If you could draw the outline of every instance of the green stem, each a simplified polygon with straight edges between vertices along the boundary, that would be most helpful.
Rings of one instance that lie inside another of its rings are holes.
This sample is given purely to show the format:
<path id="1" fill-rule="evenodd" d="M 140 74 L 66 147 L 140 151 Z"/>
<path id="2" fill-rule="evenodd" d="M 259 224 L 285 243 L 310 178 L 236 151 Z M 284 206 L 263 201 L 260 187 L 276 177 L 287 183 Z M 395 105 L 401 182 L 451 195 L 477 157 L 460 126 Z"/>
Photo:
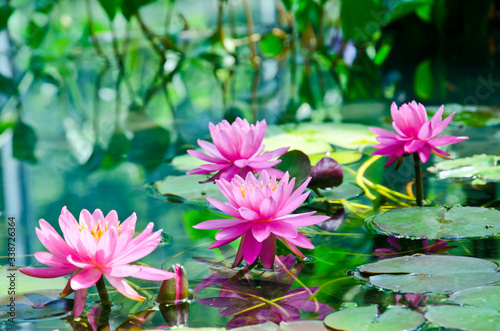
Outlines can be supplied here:
<path id="1" fill-rule="evenodd" d="M 101 300 L 101 305 L 104 307 L 111 307 L 112 305 L 108 294 L 106 288 L 103 277 L 101 275 L 101 277 L 97 283 L 96 284 L 97 289 Z"/>
<path id="2" fill-rule="evenodd" d="M 416 194 L 416 198 L 417 206 L 422 207 L 424 198 L 423 195 L 423 183 L 422 179 L 421 162 L 420 158 L 417 152 L 416 152 L 412 154 L 413 156 L 415 171 L 415 178 Z"/>

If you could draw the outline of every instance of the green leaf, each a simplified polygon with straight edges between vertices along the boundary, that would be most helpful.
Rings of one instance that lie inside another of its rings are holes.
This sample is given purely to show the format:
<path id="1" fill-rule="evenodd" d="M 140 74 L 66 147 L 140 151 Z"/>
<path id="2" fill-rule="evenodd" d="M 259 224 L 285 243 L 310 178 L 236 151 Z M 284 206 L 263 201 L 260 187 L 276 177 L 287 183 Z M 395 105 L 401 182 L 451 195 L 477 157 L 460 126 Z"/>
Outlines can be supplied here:
<path id="1" fill-rule="evenodd" d="M 2 5 L 4 6 L 0 7 L 0 31 L 7 27 L 9 16 L 13 13 L 14 9 L 10 6 L 6 5 Z"/>
<path id="2" fill-rule="evenodd" d="M 66 314 L 73 309 L 73 299 L 60 299 L 59 294 L 62 290 L 41 290 L 39 289 L 35 292 L 27 292 L 15 295 L 15 305 L 16 321 L 22 321 L 37 320 L 59 316 Z M 5 320 L 11 317 L 9 313 L 9 305 L 11 296 L 3 296 L 0 300 L 0 320 Z"/>
<path id="3" fill-rule="evenodd" d="M 299 135 L 293 133 L 283 133 L 268 137 L 264 138 L 263 143 L 265 147 L 265 152 L 274 150 L 285 147 L 290 147 L 293 151 L 293 149 L 302 151 L 308 155 L 317 154 L 322 154 L 321 158 L 327 154 L 324 154 L 333 150 L 332 146 L 330 144 L 323 141 L 318 141 L 306 136 Z"/>
<path id="4" fill-rule="evenodd" d="M 459 180 L 461 181 L 466 180 L 470 181 L 471 180 L 479 179 L 485 182 L 492 181 L 500 181 L 500 165 L 498 165 L 498 161 L 500 161 L 500 157 L 493 155 L 488 155 L 483 154 L 479 155 L 476 155 L 469 157 L 443 161 L 436 163 L 433 167 L 427 168 L 432 172 L 436 173 L 439 179 Z"/>
<path id="5" fill-rule="evenodd" d="M 429 321 L 449 329 L 456 329 L 469 331 L 473 331 L 496 330 L 500 324 L 500 314 L 497 309 L 478 307 L 441 306 L 429 306 L 425 316 Z"/>
<path id="6" fill-rule="evenodd" d="M 1 74 L 0 75 L 0 93 L 4 94 L 7 96 L 17 95 L 18 93 L 17 88 L 13 79 L 11 78 L 6 77 Z"/>
<path id="7" fill-rule="evenodd" d="M 434 88 L 434 81 L 432 69 L 432 64 L 430 59 L 427 59 L 418 64 L 415 70 L 414 81 L 414 91 L 416 95 L 420 98 L 424 100 L 428 100 L 432 97 Z"/>
<path id="8" fill-rule="evenodd" d="M 350 0 L 348 1 L 341 1 L 341 13 L 342 21 L 341 19 L 343 33 L 346 40 L 352 39 L 356 41 L 367 42 L 372 38 L 374 33 L 378 32 L 382 26 L 386 23 L 385 15 L 380 10 L 379 0 Z"/>
<path id="9" fill-rule="evenodd" d="M 500 286 L 480 286 L 482 287 L 477 287 L 459 291 L 450 296 L 449 301 L 461 304 L 469 305 L 477 307 L 484 307 L 489 308 L 500 309 Z"/>
<path id="10" fill-rule="evenodd" d="M 101 166 L 104 168 L 112 168 L 120 163 L 126 158 L 131 146 L 131 142 L 123 132 L 118 130 L 113 133 Z"/>
<path id="11" fill-rule="evenodd" d="M 394 307 L 386 311 L 379 316 L 377 306 L 372 304 L 371 306 L 363 307 L 348 308 L 331 314 L 326 317 L 324 322 L 328 327 L 336 330 L 355 331 L 361 330 L 370 331 L 401 331 L 415 329 L 425 322 L 425 318 L 420 313 L 399 307 Z"/>
<path id="12" fill-rule="evenodd" d="M 373 285 L 381 288 L 404 293 L 444 293 L 453 292 L 473 287 L 490 285 L 500 280 L 500 274 L 495 263 L 482 259 L 459 256 L 435 255 L 417 255 L 387 259 L 359 267 L 354 276 L 368 281 Z"/>
<path id="13" fill-rule="evenodd" d="M 295 189 L 299 186 L 309 177 L 311 170 L 311 165 L 308 156 L 302 152 L 297 150 L 293 150 L 283 154 L 279 159 L 283 161 L 274 167 L 284 172 L 288 171 L 290 178 L 296 178 L 295 185 Z"/>
<path id="14" fill-rule="evenodd" d="M 37 160 L 34 154 L 37 141 L 37 138 L 34 130 L 20 120 L 14 125 L 13 132 L 13 157 L 17 158 L 17 159 L 31 163 L 37 163 Z"/>
<path id="15" fill-rule="evenodd" d="M 428 10 L 432 7 L 434 0 L 398 0 L 396 1 L 391 1 L 387 3 L 389 3 L 388 12 L 388 23 L 401 18 L 415 12 L 419 10 Z"/>
<path id="16" fill-rule="evenodd" d="M 134 163 L 140 164 L 149 170 L 153 169 L 163 162 L 166 153 L 170 144 L 170 135 L 169 131 L 159 126 L 152 126 L 152 127 L 136 131 L 130 145 L 130 150 L 128 156 L 128 160 Z"/>
<path id="17" fill-rule="evenodd" d="M 274 56 L 272 57 L 277 56 L 282 52 L 283 48 L 283 40 L 279 37 L 271 33 L 264 36 L 260 41 L 260 46 L 263 53 L 267 55 Z"/>
<path id="18" fill-rule="evenodd" d="M 373 228 L 376 232 L 387 235 L 417 239 L 450 239 L 455 240 L 465 238 L 481 238 L 495 236 L 500 233 L 500 211 L 492 209 L 477 207 L 458 207 L 453 207 L 448 210 L 443 207 L 415 207 L 391 210 L 374 216 L 366 220 Z"/>
<path id="19" fill-rule="evenodd" d="M 327 156 L 332 158 L 336 160 L 338 163 L 343 164 L 347 164 L 354 163 L 358 161 L 362 158 L 363 154 L 361 152 L 353 151 L 338 151 L 334 152 L 322 154 L 309 155 L 310 160 L 312 166 L 316 165 L 324 156 Z M 307 150 L 305 152 L 307 155 Z"/>
<path id="20" fill-rule="evenodd" d="M 319 191 L 327 200 L 331 201 L 346 200 L 354 198 L 360 196 L 364 191 L 358 186 L 352 183 L 346 182 L 339 186 L 334 188 L 325 190 L 321 189 Z"/>
<path id="21" fill-rule="evenodd" d="M 98 0 L 101 5 L 105 11 L 110 21 L 111 21 L 115 18 L 117 9 L 119 8 L 121 4 L 121 0 Z"/>
<path id="22" fill-rule="evenodd" d="M 150 193 L 157 197 L 165 199 L 169 202 L 174 203 L 201 202 L 206 202 L 206 197 L 216 198 L 216 197 L 221 195 L 220 191 L 214 182 L 200 184 L 200 182 L 208 179 L 207 175 L 185 175 L 181 176 L 167 176 L 165 179 L 148 184 L 146 186 Z"/>
<path id="23" fill-rule="evenodd" d="M 123 0 L 122 5 L 122 12 L 126 19 L 129 20 L 140 8 L 141 7 L 148 4 L 152 2 L 154 2 L 154 0 Z"/>
<path id="24" fill-rule="evenodd" d="M 38 48 L 41 44 L 44 38 L 46 33 L 46 29 L 42 28 L 38 23 L 31 19 L 25 31 L 25 35 L 26 41 L 29 46 L 34 49 Z"/>

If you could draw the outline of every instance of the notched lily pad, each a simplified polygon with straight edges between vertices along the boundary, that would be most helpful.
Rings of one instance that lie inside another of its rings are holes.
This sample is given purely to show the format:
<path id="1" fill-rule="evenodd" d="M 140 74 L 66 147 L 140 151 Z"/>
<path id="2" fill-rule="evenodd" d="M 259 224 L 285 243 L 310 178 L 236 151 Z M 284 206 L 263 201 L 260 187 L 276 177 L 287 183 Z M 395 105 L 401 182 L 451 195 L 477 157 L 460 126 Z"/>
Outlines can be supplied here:
<path id="1" fill-rule="evenodd" d="M 425 317 L 430 321 L 443 327 L 451 329 L 456 329 L 470 331 L 497 330 L 500 323 L 500 312 L 496 309 L 481 307 L 459 306 L 445 306 L 429 306 Z"/>
<path id="2" fill-rule="evenodd" d="M 433 255 L 416 255 L 382 260 L 377 262 L 359 267 L 355 274 L 357 278 L 370 282 L 374 286 L 399 292 L 410 293 L 445 293 L 458 291 L 474 287 L 490 285 L 500 281 L 500 274 L 495 263 L 485 260 L 476 258 L 457 256 Z"/>
<path id="3" fill-rule="evenodd" d="M 182 176 L 169 176 L 162 180 L 146 184 L 146 188 L 149 193 L 155 197 L 162 199 L 166 199 L 168 202 L 175 203 L 186 203 L 193 202 L 191 203 L 206 202 L 206 196 L 214 198 L 220 195 L 220 191 L 215 183 L 210 183 L 200 184 L 200 182 L 208 179 L 208 177 L 204 175 L 184 175 Z"/>
<path id="4" fill-rule="evenodd" d="M 492 155 L 481 154 L 470 157 L 461 158 L 453 160 L 448 160 L 436 163 L 434 166 L 429 168 L 429 170 L 437 174 L 438 178 L 444 180 L 466 181 L 481 182 L 488 182 L 490 181 L 495 182 L 500 181 L 500 157 Z"/>
<path id="5" fill-rule="evenodd" d="M 472 288 L 464 290 L 457 292 L 450 296 L 449 301 L 461 304 L 471 305 L 471 306 L 492 308 L 496 309 L 500 309 L 500 286 L 482 286 L 480 287 Z"/>
<path id="6" fill-rule="evenodd" d="M 357 330 L 376 331 L 399 331 L 416 329 L 425 322 L 425 318 L 420 313 L 399 307 L 394 307 L 386 311 L 382 314 L 378 316 L 378 310 L 376 305 L 372 305 L 367 307 L 348 308 L 331 314 L 326 317 L 324 321 L 325 325 L 334 330 L 357 331 Z"/>
<path id="7" fill-rule="evenodd" d="M 433 239 L 456 240 L 464 238 L 481 238 L 495 236 L 500 233 L 500 211 L 492 209 L 477 207 L 462 207 L 458 206 L 448 209 L 441 207 L 416 207 L 391 210 L 387 212 L 376 215 L 366 220 L 369 225 L 377 232 L 381 234 L 416 239 Z"/>

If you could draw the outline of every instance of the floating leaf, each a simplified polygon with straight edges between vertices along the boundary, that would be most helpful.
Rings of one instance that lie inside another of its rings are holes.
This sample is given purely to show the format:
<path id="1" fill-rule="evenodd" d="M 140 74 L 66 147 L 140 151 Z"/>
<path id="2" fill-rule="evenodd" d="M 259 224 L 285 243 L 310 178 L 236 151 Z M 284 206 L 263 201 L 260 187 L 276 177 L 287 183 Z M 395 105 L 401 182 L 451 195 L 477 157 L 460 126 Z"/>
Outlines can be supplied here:
<path id="1" fill-rule="evenodd" d="M 454 112 L 455 115 L 451 124 L 452 126 L 459 127 L 465 125 L 470 127 L 474 127 L 495 126 L 500 124 L 500 108 L 493 106 L 466 106 L 458 104 L 444 104 L 445 117 Z M 430 114 L 437 112 L 439 107 L 426 107 Z M 481 83 L 490 84 L 485 79 L 480 77 Z"/>
<path id="2" fill-rule="evenodd" d="M 60 290 L 41 290 L 39 289 L 35 292 L 30 292 L 19 294 L 14 296 L 15 300 L 15 321 L 28 320 L 38 320 L 46 318 L 50 318 L 67 314 L 73 309 L 73 300 L 69 299 L 60 299 L 59 294 Z M 11 317 L 9 313 L 9 305 L 11 296 L 5 296 L 0 299 L 0 319 L 7 319 Z"/>
<path id="3" fill-rule="evenodd" d="M 486 182 L 489 181 L 500 181 L 500 164 L 498 164 L 500 157 L 493 155 L 480 154 L 469 157 L 443 161 L 436 163 L 433 167 L 427 168 L 432 172 L 436 173 L 439 179 L 462 180 L 474 180 L 478 179 Z"/>
<path id="4" fill-rule="evenodd" d="M 206 197 L 215 198 L 221 194 L 216 184 L 213 182 L 202 184 L 199 183 L 208 179 L 209 177 L 202 175 L 185 175 L 181 176 L 169 176 L 162 180 L 145 185 L 147 189 L 156 196 L 158 195 L 162 198 L 166 198 L 167 201 L 173 203 L 200 202 L 206 202 Z"/>
<path id="5" fill-rule="evenodd" d="M 347 164 L 354 163 L 358 161 L 362 158 L 363 154 L 361 152 L 353 151 L 339 151 L 324 153 L 320 154 L 310 155 L 307 150 L 303 152 L 308 154 L 311 162 L 312 166 L 316 165 L 323 157 L 327 156 L 335 159 L 338 163 L 343 164 Z"/>
<path id="6" fill-rule="evenodd" d="M 479 207 L 453 207 L 449 209 L 441 207 L 416 207 L 390 210 L 372 217 L 366 220 L 373 228 L 376 232 L 387 235 L 417 239 L 443 239 L 480 238 L 494 236 L 500 234 L 500 211 L 496 210 Z"/>
<path id="7" fill-rule="evenodd" d="M 291 151 L 293 149 L 302 151 L 308 155 L 317 154 L 323 154 L 329 152 L 333 150 L 332 146 L 328 143 L 323 141 L 318 141 L 311 138 L 291 133 L 281 133 L 264 139 L 263 143 L 265 147 L 265 151 L 270 151 L 278 149 L 284 147 L 290 147 Z"/>
<path id="8" fill-rule="evenodd" d="M 500 286 L 484 286 L 480 287 L 472 288 L 457 292 L 450 296 L 449 301 L 478 307 L 482 307 L 498 309 L 500 308 Z"/>
<path id="9" fill-rule="evenodd" d="M 500 281 L 500 274 L 495 263 L 485 260 L 476 258 L 457 256 L 435 255 L 417 255 L 387 259 L 359 267 L 356 276 L 361 279 L 368 280 L 371 284 L 381 288 L 407 293 L 440 293 L 453 292 L 473 287 L 490 285 L 496 282 Z"/>
<path id="10" fill-rule="evenodd" d="M 300 151 L 296 150 L 292 150 L 284 154 L 279 158 L 283 161 L 274 167 L 284 172 L 288 171 L 290 178 L 296 178 L 295 185 L 295 189 L 306 180 L 309 176 L 311 172 L 311 167 L 309 159 L 307 155 Z"/>
<path id="11" fill-rule="evenodd" d="M 425 316 L 428 320 L 445 328 L 472 331 L 497 330 L 500 323 L 500 314 L 497 309 L 478 307 L 443 306 L 430 306 Z"/>
<path id="12" fill-rule="evenodd" d="M 322 195 L 330 201 L 346 200 L 360 196 L 364 191 L 358 186 L 354 184 L 350 183 L 344 183 L 337 187 L 329 189 L 322 190 L 322 189 L 319 190 Z"/>
<path id="13" fill-rule="evenodd" d="M 335 160 L 331 158 L 327 157 L 323 157 L 315 166 L 311 168 L 310 175 L 312 177 L 311 181 L 307 187 L 314 188 L 321 188 L 334 187 L 338 186 L 342 184 L 343 178 L 343 172 L 342 168 L 339 163 Z"/>
<path id="14" fill-rule="evenodd" d="M 399 307 L 395 307 L 388 310 L 379 316 L 376 304 L 371 306 L 363 307 L 348 308 L 331 314 L 325 318 L 324 323 L 330 328 L 336 330 L 355 331 L 359 330 L 372 331 L 401 331 L 415 329 L 425 322 L 425 318 L 420 313 Z"/>

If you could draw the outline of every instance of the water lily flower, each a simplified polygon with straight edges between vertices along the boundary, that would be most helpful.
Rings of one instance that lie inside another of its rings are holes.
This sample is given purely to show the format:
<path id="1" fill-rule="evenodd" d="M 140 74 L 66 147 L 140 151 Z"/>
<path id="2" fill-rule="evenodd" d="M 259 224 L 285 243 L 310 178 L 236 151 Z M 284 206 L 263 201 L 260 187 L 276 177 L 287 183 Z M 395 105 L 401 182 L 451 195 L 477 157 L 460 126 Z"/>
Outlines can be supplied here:
<path id="1" fill-rule="evenodd" d="M 144 231 L 133 238 L 137 218 L 135 212 L 120 224 L 117 213 L 114 209 L 104 216 L 101 210 L 97 209 L 92 213 L 85 209 L 81 211 L 78 223 L 66 207 L 63 207 L 59 219 L 59 225 L 63 233 L 64 240 L 49 223 L 42 219 L 39 221 L 40 227 L 35 229 L 39 239 L 49 252 L 35 252 L 35 259 L 51 268 L 19 268 L 21 272 L 27 275 L 40 278 L 52 278 L 72 274 L 66 287 L 60 295 L 65 296 L 75 290 L 75 299 L 74 316 L 79 316 L 84 308 L 88 288 L 94 285 L 103 277 L 122 294 L 131 299 L 141 301 L 146 299 L 140 295 L 122 278 L 129 276 L 148 280 L 159 281 L 175 277 L 175 273 L 140 265 L 132 265 L 131 263 L 148 255 L 157 247 L 160 241 L 161 230 L 152 233 L 154 223 L 149 223 Z"/>
<path id="2" fill-rule="evenodd" d="M 249 172 L 255 172 L 260 173 L 264 170 L 280 179 L 283 175 L 283 171 L 271 168 L 281 162 L 281 160 L 270 160 L 280 156 L 287 152 L 288 148 L 282 148 L 262 154 L 264 147 L 262 142 L 266 132 L 267 125 L 265 120 L 258 122 L 254 125 L 250 125 L 246 119 L 237 118 L 231 125 L 225 120 L 216 125 L 209 123 L 209 130 L 214 144 L 198 139 L 198 145 L 208 154 L 195 150 L 188 150 L 187 153 L 199 159 L 210 163 L 202 165 L 198 168 L 188 171 L 187 174 L 206 174 L 217 171 L 215 175 L 206 182 L 218 179 L 224 179 L 229 181 L 236 175 L 243 177 Z"/>
<path id="3" fill-rule="evenodd" d="M 442 105 L 429 122 L 427 112 L 425 108 L 422 104 L 412 101 L 411 103 L 405 104 L 398 108 L 394 101 L 391 106 L 391 115 L 393 120 L 392 124 L 396 133 L 380 128 L 370 128 L 371 131 L 380 137 L 375 138 L 381 143 L 373 147 L 379 149 L 371 154 L 374 155 L 382 155 L 391 157 L 384 167 L 387 167 L 404 155 L 417 153 L 423 163 L 426 163 L 431 153 L 444 158 L 451 155 L 436 147 L 440 146 L 454 144 L 470 138 L 463 136 L 459 137 L 451 136 L 445 136 L 437 137 L 450 123 L 454 116 L 454 112 L 442 121 L 444 106 Z"/>
<path id="4" fill-rule="evenodd" d="M 229 182 L 223 179 L 215 181 L 228 202 L 223 203 L 211 198 L 206 198 L 212 205 L 233 217 L 232 219 L 217 219 L 204 222 L 193 226 L 198 229 L 223 229 L 216 236 L 216 241 L 209 248 L 220 247 L 242 237 L 234 263 L 235 267 L 244 259 L 248 264 L 252 264 L 260 255 L 261 261 L 266 268 L 272 268 L 274 262 L 276 247 L 276 238 L 280 239 L 292 252 L 302 257 L 304 256 L 295 246 L 311 249 L 315 246 L 302 234 L 298 232 L 297 227 L 312 225 L 327 220 L 329 216 L 312 216 L 316 211 L 299 214 L 290 214 L 305 201 L 310 192 L 303 192 L 311 179 L 310 177 L 292 193 L 295 182 L 295 178 L 289 181 L 288 171 L 278 183 L 276 176 L 270 177 L 265 169 L 257 179 L 252 172 L 248 173 L 245 179 L 237 175 Z"/>

